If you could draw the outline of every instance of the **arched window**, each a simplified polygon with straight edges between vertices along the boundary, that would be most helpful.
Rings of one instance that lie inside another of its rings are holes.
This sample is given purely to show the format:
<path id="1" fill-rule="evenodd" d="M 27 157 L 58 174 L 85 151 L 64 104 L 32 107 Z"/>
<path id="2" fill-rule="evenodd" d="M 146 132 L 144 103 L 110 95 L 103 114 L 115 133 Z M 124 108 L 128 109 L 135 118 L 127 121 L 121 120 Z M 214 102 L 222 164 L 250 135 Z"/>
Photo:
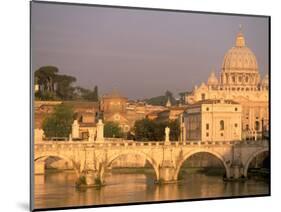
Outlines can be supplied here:
<path id="1" fill-rule="evenodd" d="M 235 76 L 232 76 L 232 82 L 235 83 Z"/>
<path id="2" fill-rule="evenodd" d="M 222 119 L 220 122 L 220 130 L 224 130 L 224 121 Z"/>

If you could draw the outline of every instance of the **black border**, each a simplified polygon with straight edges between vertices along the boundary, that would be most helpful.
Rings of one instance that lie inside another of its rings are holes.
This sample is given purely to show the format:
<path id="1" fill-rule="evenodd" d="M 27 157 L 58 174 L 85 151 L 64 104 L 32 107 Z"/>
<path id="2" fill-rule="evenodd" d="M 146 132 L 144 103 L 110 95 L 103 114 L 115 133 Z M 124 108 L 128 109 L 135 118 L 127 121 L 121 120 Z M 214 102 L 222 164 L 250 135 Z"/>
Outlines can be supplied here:
<path id="1" fill-rule="evenodd" d="M 29 86 L 30 94 L 30 124 L 30 140 L 29 144 L 30 152 L 29 162 L 30 168 L 30 211 L 37 211 L 60 210 L 75 209 L 98 208 L 103 207 L 124 206 L 165 203 L 187 202 L 194 201 L 214 200 L 235 199 L 254 197 L 271 197 L 271 178 L 272 174 L 271 151 L 271 16 L 269 15 L 238 14 L 238 13 L 211 12 L 201 11 L 184 10 L 174 9 L 152 8 L 138 7 L 128 6 L 112 5 L 108 5 L 81 3 L 60 2 L 46 1 L 35 0 L 31 0 L 29 10 L 30 8 L 30 26 L 29 31 L 30 35 L 29 37 L 30 47 L 29 51 L 30 59 L 29 70 L 30 68 L 30 88 Z M 270 170 L 269 179 L 269 193 L 264 195 L 248 195 L 225 197 L 216 197 L 207 198 L 187 199 L 171 200 L 159 201 L 152 201 L 140 202 L 126 203 L 104 204 L 95 205 L 75 206 L 60 207 L 50 208 L 34 208 L 34 189 L 32 188 L 34 185 L 34 171 L 33 167 L 34 155 L 34 151 L 33 147 L 34 141 L 34 119 L 34 95 L 33 93 L 34 83 L 32 71 L 32 29 L 32 3 L 41 4 L 47 4 L 66 5 L 77 6 L 100 7 L 107 8 L 126 9 L 147 10 L 154 11 L 173 12 L 186 13 L 203 14 L 216 15 L 239 16 L 249 17 L 266 18 L 268 19 L 268 43 L 269 47 L 268 52 L 268 65 L 269 87 L 269 153 Z"/>

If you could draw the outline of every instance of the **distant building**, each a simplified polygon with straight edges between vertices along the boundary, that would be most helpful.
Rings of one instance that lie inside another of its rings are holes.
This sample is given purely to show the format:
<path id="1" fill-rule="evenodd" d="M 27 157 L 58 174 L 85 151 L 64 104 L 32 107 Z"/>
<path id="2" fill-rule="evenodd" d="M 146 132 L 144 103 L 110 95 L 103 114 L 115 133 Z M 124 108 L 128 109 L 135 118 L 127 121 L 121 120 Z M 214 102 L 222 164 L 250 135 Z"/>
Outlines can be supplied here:
<path id="1" fill-rule="evenodd" d="M 96 123 L 98 118 L 99 110 L 99 104 L 98 102 L 84 101 L 64 101 L 63 103 L 66 105 L 71 106 L 73 109 L 75 114 L 75 118 L 78 122 L 79 126 L 79 139 L 87 140 L 91 137 L 94 137 L 96 133 Z"/>
<path id="2" fill-rule="evenodd" d="M 167 107 L 171 107 L 172 105 L 170 99 L 170 97 L 168 97 L 167 101 L 165 106 Z"/>
<path id="3" fill-rule="evenodd" d="M 231 100 L 202 100 L 188 107 L 184 115 L 184 120 L 186 132 L 186 139 L 189 140 L 212 141 L 223 141 L 240 140 L 242 139 L 241 126 L 241 105 Z"/>
<path id="4" fill-rule="evenodd" d="M 144 102 L 135 101 L 129 100 L 115 91 L 110 94 L 103 96 L 101 104 L 101 111 L 103 112 L 103 116 L 104 122 L 117 122 L 123 131 L 124 132 L 128 132 L 132 130 L 136 121 L 143 119 L 149 116 L 153 113 L 156 114 L 166 109 L 165 107 L 161 106 L 157 106 L 149 105 Z"/>
<path id="5" fill-rule="evenodd" d="M 121 96 L 118 92 L 115 91 L 110 94 L 105 95 L 102 97 L 101 106 L 101 110 L 103 114 L 103 118 L 105 123 L 108 122 L 117 122 L 124 132 L 128 132 L 130 129 L 130 125 L 129 121 L 126 116 L 126 107 L 128 99 L 125 97 Z"/>
<path id="6" fill-rule="evenodd" d="M 55 105 L 56 106 L 62 104 L 64 104 L 72 107 L 74 111 L 75 117 L 76 120 L 79 127 L 78 135 L 75 139 L 84 139 L 84 140 L 89 138 L 90 134 L 92 135 L 96 130 L 96 122 L 97 116 L 99 113 L 99 106 L 98 102 L 80 101 L 35 101 L 35 108 L 34 106 L 35 114 L 35 125 L 36 135 L 37 135 L 39 131 L 41 135 L 42 134 L 41 132 L 44 119 L 48 116 L 54 112 Z"/>

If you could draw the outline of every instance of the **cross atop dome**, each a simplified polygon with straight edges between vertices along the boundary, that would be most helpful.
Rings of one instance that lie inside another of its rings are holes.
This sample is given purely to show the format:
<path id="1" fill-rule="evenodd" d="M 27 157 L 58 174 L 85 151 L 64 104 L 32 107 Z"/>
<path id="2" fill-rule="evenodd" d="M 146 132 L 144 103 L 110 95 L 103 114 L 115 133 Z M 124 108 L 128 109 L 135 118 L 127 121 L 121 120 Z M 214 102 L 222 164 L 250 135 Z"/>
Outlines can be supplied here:
<path id="1" fill-rule="evenodd" d="M 239 31 L 242 32 L 242 24 L 239 24 Z"/>
<path id="2" fill-rule="evenodd" d="M 237 34 L 236 41 L 236 47 L 243 47 L 247 46 L 245 44 L 245 40 L 244 36 L 242 32 L 242 24 L 239 24 L 239 33 Z"/>

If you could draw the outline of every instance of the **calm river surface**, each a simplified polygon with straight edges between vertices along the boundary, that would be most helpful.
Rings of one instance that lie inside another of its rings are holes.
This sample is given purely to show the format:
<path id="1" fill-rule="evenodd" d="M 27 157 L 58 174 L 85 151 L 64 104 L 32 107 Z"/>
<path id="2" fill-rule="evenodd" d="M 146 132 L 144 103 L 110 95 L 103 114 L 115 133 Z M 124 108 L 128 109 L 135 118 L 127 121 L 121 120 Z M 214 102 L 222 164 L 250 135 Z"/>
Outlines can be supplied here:
<path id="1" fill-rule="evenodd" d="M 107 185 L 99 189 L 95 188 L 90 188 L 78 191 L 75 187 L 76 176 L 74 172 L 70 171 L 63 171 L 65 172 L 49 173 L 35 176 L 35 208 L 57 207 L 76 206 L 122 203 L 153 201 L 202 198 L 238 196 L 245 195 L 251 195 L 268 194 L 269 190 L 269 186 L 268 182 L 262 179 L 252 179 L 245 182 L 224 182 L 221 176 L 208 176 L 202 173 L 193 173 L 186 174 L 185 179 L 181 182 L 174 184 L 158 185 L 154 184 L 154 174 L 149 173 L 128 174 L 119 171 L 112 173 L 108 173 L 105 179 Z"/>

